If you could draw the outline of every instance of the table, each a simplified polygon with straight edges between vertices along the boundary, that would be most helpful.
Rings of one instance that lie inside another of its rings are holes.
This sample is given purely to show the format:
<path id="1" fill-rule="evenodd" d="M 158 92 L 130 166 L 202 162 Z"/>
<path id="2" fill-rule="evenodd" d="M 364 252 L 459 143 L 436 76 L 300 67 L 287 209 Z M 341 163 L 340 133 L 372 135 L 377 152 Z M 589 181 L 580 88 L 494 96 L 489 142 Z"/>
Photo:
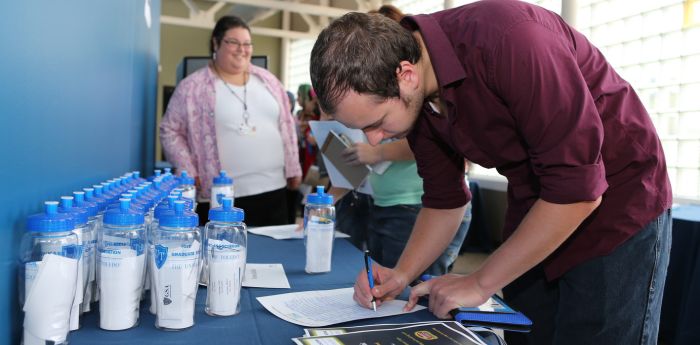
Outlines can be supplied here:
<path id="1" fill-rule="evenodd" d="M 700 344 L 700 328 L 698 324 L 700 308 L 700 206 L 694 205 L 678 206 L 672 210 L 673 220 L 673 235 L 668 272 L 664 292 L 660 325 L 659 337 L 665 344 L 682 345 Z"/>
<path id="2" fill-rule="evenodd" d="M 213 317 L 204 313 L 206 294 L 206 288 L 200 288 L 197 295 L 194 327 L 181 331 L 164 331 L 154 328 L 155 317 L 148 312 L 148 303 L 142 303 L 139 326 L 123 331 L 107 331 L 99 329 L 97 306 L 81 319 L 82 328 L 70 334 L 68 340 L 73 345 L 119 345 L 158 344 L 181 345 L 204 344 L 210 345 L 225 344 L 265 345 L 272 344 L 292 344 L 290 338 L 303 336 L 303 327 L 289 323 L 276 317 L 263 308 L 255 297 L 300 291 L 342 288 L 352 286 L 358 272 L 364 267 L 362 253 L 345 239 L 335 239 L 331 273 L 311 275 L 304 272 L 304 246 L 302 240 L 276 240 L 266 237 L 249 234 L 248 263 L 282 263 L 290 283 L 291 289 L 275 289 L 243 288 L 241 294 L 241 312 L 237 315 L 229 317 Z M 414 313 L 377 319 L 361 320 L 342 324 L 348 326 L 363 325 L 377 323 L 399 323 L 438 320 L 426 309 Z"/>

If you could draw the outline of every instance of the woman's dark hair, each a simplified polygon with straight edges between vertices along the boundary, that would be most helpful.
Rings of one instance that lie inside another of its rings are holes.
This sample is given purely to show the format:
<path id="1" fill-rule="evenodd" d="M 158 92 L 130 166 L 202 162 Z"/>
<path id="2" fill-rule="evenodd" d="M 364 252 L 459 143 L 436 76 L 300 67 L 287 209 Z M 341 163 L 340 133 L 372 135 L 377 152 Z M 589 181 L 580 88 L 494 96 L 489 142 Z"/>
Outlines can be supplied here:
<path id="1" fill-rule="evenodd" d="M 211 37 L 209 42 L 210 50 L 210 54 L 215 51 L 213 42 L 215 41 L 220 48 L 221 42 L 225 35 L 228 30 L 234 28 L 243 28 L 250 32 L 250 28 L 244 20 L 239 17 L 231 15 L 227 15 L 220 18 L 217 22 L 212 32 Z"/>
<path id="2" fill-rule="evenodd" d="M 322 110 L 331 115 L 335 113 L 337 105 L 345 94 L 350 90 L 363 94 L 373 95 L 382 100 L 399 97 L 397 70 L 403 60 L 414 64 L 419 61 L 421 54 L 420 46 L 410 31 L 395 21 L 379 14 L 351 12 L 332 22 L 319 36 L 312 50 L 310 64 L 310 71 L 313 88 L 316 92 Z"/>

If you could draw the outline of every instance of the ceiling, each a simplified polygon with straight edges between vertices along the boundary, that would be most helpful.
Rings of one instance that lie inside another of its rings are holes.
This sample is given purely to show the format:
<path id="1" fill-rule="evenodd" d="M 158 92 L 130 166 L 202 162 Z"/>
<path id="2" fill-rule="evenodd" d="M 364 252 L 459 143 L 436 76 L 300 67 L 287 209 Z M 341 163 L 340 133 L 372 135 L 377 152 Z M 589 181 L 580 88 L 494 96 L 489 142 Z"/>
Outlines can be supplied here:
<path id="1" fill-rule="evenodd" d="M 211 29 L 221 15 L 232 13 L 246 20 L 250 26 L 252 34 L 267 36 L 296 39 L 305 38 L 315 38 L 318 34 L 333 18 L 337 18 L 350 11 L 360 11 L 364 12 L 381 6 L 382 0 L 241 0 L 220 0 L 216 1 L 192 0 L 163 0 L 181 2 L 187 9 L 187 15 L 161 15 L 161 23 L 166 24 Z M 279 13 L 283 16 L 279 27 L 259 26 L 260 22 Z M 300 18 L 306 25 L 292 25 L 292 18 L 293 14 L 295 19 Z"/>

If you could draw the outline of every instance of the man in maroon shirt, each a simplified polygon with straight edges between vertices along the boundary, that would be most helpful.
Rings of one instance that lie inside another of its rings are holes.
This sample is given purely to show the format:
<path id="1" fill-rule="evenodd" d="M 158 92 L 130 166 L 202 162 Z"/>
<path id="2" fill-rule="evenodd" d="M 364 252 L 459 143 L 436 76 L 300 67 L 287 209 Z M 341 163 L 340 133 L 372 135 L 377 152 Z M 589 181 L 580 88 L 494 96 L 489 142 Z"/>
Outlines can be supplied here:
<path id="1" fill-rule="evenodd" d="M 413 287 L 406 309 L 412 309 L 419 296 L 429 295 L 429 309 L 439 317 L 446 317 L 452 308 L 478 305 L 503 288 L 506 300 L 534 320 L 533 332 L 517 337 L 508 334 L 510 343 L 553 344 L 655 344 L 670 243 L 670 207 L 672 198 L 663 151 L 648 114 L 631 86 L 614 71 L 595 47 L 554 13 L 519 1 L 482 1 L 438 13 L 405 18 L 400 26 L 380 16 L 352 13 L 333 22 L 318 38 L 311 55 L 311 78 L 322 108 L 346 126 L 363 129 L 372 145 L 387 137 L 408 137 L 424 182 L 423 205 L 406 248 L 395 268 L 377 267 L 374 271 L 378 284 L 370 291 L 365 274 L 359 274 L 355 287 L 355 300 L 368 308 L 373 295 L 381 301 L 394 298 L 440 254 L 453 236 L 470 196 L 462 179 L 463 158 L 496 169 L 508 179 L 508 207 L 504 232 L 508 238 L 477 271 L 467 276 L 447 275 Z"/>

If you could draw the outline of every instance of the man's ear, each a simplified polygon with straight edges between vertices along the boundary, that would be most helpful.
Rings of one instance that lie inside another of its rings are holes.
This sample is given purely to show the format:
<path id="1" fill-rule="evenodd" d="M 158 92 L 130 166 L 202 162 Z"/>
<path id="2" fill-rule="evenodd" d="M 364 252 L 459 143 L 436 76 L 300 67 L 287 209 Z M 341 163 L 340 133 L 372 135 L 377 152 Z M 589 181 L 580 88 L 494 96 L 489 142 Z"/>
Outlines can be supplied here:
<path id="1" fill-rule="evenodd" d="M 417 65 L 412 63 L 408 61 L 401 61 L 399 66 L 396 71 L 397 76 L 400 90 L 401 89 L 413 90 L 419 88 L 420 82 L 420 75 L 417 69 Z"/>

